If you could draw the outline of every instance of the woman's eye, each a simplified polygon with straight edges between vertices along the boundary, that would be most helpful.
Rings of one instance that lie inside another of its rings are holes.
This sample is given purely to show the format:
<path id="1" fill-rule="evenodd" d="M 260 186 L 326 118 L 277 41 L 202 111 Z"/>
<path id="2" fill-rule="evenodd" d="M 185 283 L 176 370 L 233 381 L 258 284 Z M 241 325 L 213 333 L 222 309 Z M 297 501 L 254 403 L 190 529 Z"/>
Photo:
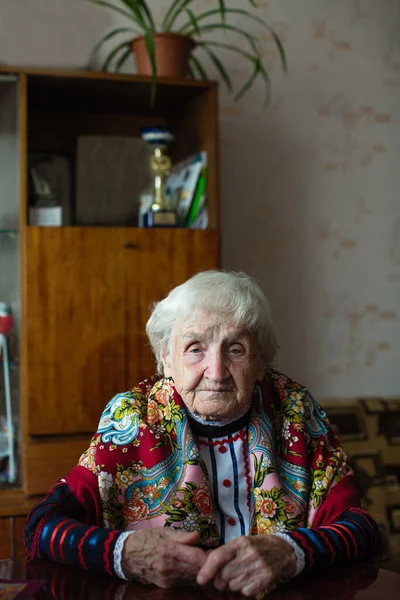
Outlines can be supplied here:
<path id="1" fill-rule="evenodd" d="M 230 348 L 230 353 L 235 355 L 239 355 L 243 354 L 243 348 L 240 346 L 234 346 Z"/>
<path id="2" fill-rule="evenodd" d="M 189 348 L 189 352 L 193 354 L 196 354 L 201 352 L 201 349 L 198 347 L 194 346 Z"/>

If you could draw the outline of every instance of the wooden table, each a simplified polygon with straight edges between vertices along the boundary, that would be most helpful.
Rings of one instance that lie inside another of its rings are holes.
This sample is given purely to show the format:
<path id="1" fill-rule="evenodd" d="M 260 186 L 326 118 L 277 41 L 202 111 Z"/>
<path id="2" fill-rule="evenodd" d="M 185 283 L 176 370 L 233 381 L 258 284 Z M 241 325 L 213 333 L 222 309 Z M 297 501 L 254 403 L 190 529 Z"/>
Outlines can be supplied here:
<path id="1" fill-rule="evenodd" d="M 232 593 L 221 593 L 210 587 L 204 588 L 187 586 L 164 590 L 156 587 L 121 581 L 104 575 L 43 561 L 35 561 L 29 564 L 6 561 L 0 561 L 0 578 L 46 579 L 45 585 L 35 597 L 39 600 L 161 600 L 243 600 L 243 595 Z M 299 578 L 270 594 L 270 600 L 398 600 L 400 596 L 400 575 L 371 565 L 358 565 L 339 568 Z"/>

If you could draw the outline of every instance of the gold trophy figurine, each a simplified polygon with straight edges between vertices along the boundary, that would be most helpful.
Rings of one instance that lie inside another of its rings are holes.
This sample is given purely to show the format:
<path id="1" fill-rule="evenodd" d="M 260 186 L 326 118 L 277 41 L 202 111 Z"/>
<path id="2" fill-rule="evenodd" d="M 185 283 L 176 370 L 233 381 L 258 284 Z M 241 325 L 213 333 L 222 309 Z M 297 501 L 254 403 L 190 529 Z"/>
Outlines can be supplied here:
<path id="1" fill-rule="evenodd" d="M 171 209 L 165 193 L 165 181 L 170 172 L 171 165 L 171 161 L 166 151 L 169 142 L 173 141 L 173 136 L 169 131 L 162 127 L 143 128 L 141 134 L 143 139 L 152 145 L 153 149 L 153 154 L 150 160 L 150 165 L 151 169 L 154 174 L 154 190 L 153 203 L 149 212 L 145 216 L 144 225 L 147 227 L 173 227 L 177 225 L 177 216 L 175 210 Z"/>

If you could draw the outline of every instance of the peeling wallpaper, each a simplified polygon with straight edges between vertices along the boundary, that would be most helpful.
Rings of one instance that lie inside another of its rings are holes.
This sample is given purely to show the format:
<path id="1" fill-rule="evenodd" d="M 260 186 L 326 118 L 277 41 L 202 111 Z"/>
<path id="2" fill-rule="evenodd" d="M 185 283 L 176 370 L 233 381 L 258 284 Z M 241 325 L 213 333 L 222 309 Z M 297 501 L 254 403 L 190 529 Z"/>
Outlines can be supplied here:
<path id="1" fill-rule="evenodd" d="M 281 349 L 276 366 L 306 384 L 320 399 L 400 394 L 400 272 L 400 4 L 399 0 L 259 0 L 260 13 L 281 34 L 288 55 L 289 73 L 281 73 L 278 54 L 270 38 L 255 21 L 248 30 L 259 36 L 272 81 L 272 101 L 264 110 L 262 84 L 256 84 L 239 104 L 221 86 L 222 264 L 225 268 L 246 271 L 257 277 L 271 302 Z M 99 36 L 123 21 L 83 0 L 0 0 L 0 63 L 69 67 L 99 66 L 90 54 Z M 237 88 L 248 73 L 246 65 L 235 57 L 225 56 Z M 150 0 L 161 13 L 168 0 Z M 215 2 L 202 0 L 201 7 L 215 6 Z M 231 2 L 230 6 L 243 7 L 244 1 Z M 223 40 L 243 44 L 234 36 Z"/>

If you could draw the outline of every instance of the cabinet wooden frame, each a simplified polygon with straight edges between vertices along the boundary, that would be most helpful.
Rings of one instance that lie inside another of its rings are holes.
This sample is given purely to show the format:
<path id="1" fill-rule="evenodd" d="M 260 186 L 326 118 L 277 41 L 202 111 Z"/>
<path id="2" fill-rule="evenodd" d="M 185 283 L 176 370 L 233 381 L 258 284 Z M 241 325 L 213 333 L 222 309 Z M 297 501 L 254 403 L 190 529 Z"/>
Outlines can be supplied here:
<path id="1" fill-rule="evenodd" d="M 109 74 L 81 71 L 0 67 L 0 73 L 14 74 L 18 79 L 19 184 L 20 194 L 20 302 L 21 306 L 20 339 L 20 384 L 21 390 L 23 489 L 26 495 L 45 493 L 48 487 L 75 465 L 80 453 L 86 449 L 104 406 L 114 394 L 123 391 L 154 372 L 155 367 L 144 331 L 150 304 L 199 270 L 219 267 L 219 164 L 217 83 L 213 82 L 160 79 L 156 104 L 152 109 L 149 102 L 150 81 L 148 77 Z M 208 185 L 209 229 L 205 231 L 184 229 L 143 229 L 120 227 L 37 227 L 28 225 L 27 160 L 29 151 L 74 153 L 78 135 L 137 135 L 141 127 L 152 124 L 165 124 L 177 135 L 170 152 L 174 162 L 203 149 L 208 155 Z"/>

